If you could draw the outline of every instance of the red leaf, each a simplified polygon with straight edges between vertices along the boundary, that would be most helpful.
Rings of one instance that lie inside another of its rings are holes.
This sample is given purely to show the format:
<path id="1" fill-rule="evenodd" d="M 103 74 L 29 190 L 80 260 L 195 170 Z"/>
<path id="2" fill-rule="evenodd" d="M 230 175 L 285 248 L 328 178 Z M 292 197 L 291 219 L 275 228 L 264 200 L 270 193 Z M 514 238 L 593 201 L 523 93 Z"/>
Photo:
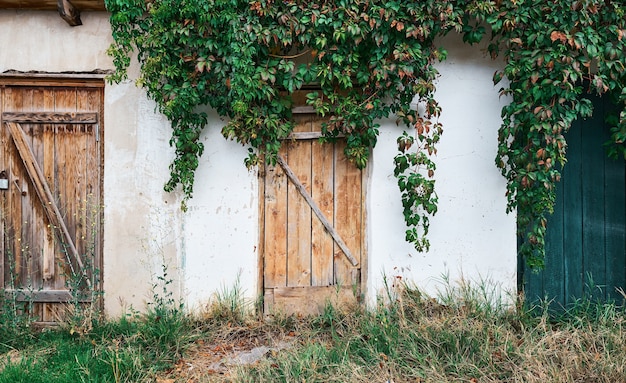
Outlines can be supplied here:
<path id="1" fill-rule="evenodd" d="M 553 31 L 550 36 L 550 37 L 552 41 L 553 42 L 557 40 L 564 43 L 567 41 L 567 37 L 565 33 L 558 31 Z"/>

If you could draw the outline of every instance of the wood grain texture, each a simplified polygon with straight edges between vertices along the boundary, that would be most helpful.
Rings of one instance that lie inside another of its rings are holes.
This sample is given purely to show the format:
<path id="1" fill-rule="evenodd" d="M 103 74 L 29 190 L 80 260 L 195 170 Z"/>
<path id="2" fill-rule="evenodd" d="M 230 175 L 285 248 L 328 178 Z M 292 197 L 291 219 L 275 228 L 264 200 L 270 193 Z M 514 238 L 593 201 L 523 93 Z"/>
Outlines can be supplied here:
<path id="1" fill-rule="evenodd" d="M 22 9 L 45 10 L 58 10 L 58 0 L 0 0 L 0 9 Z M 100 11 L 105 11 L 106 9 L 104 0 L 71 0 L 72 5 L 79 10 Z"/>
<path id="2" fill-rule="evenodd" d="M 33 184 L 35 190 L 50 222 L 61 231 L 65 245 L 74 259 L 82 270 L 84 268 L 83 264 L 76 248 L 72 237 L 56 203 L 49 187 L 45 181 L 42 170 L 34 157 L 34 155 L 26 140 L 26 135 L 18 124 L 9 122 L 5 124 L 9 129 L 13 140 L 18 150 L 19 155 L 25 166 L 29 177 Z"/>
<path id="3" fill-rule="evenodd" d="M 67 22 L 71 26 L 78 26 L 83 24 L 80 18 L 80 12 L 78 8 L 74 6 L 74 4 L 68 0 L 57 0 L 57 10 L 61 18 Z"/>
<path id="4" fill-rule="evenodd" d="M 361 171 L 352 164 L 344 154 L 345 142 L 341 141 L 336 144 L 335 182 L 334 205 L 336 230 L 351 251 L 357 263 L 360 262 L 360 258 L 362 227 L 361 218 L 362 214 L 361 181 Z M 359 273 L 346 262 L 345 253 L 337 247 L 335 253 L 335 283 L 341 285 L 351 285 L 358 284 Z"/>
<path id="5" fill-rule="evenodd" d="M 59 88 L 60 87 L 77 87 L 82 89 L 87 88 L 104 88 L 104 79 L 107 74 L 112 73 L 109 71 L 104 71 L 101 73 L 82 73 L 78 74 L 70 73 L 30 72 L 18 72 L 0 73 L 0 86 L 18 86 L 47 87 Z"/>
<path id="6" fill-rule="evenodd" d="M 91 283 L 100 280 L 93 275 L 93 269 L 101 270 L 101 226 L 102 144 L 97 135 L 102 134 L 102 89 L 98 87 L 77 88 L 73 87 L 33 87 L 20 85 L 15 87 L 6 85 L 2 88 L 0 108 L 1 145 L 0 168 L 8 169 L 11 180 L 11 189 L 6 193 L 0 193 L 3 238 L 12 238 L 2 247 L 4 276 L 15 276 L 10 282 L 6 277 L 3 286 L 35 290 L 45 295 L 47 291 L 64 291 L 68 289 L 67 276 L 74 275 L 81 277 L 82 288 L 100 288 Z M 66 309 L 55 302 L 44 301 L 34 304 L 35 320 L 57 321 Z M 10 260 L 5 254 L 12 254 Z M 82 260 L 88 260 L 88 267 Z M 22 121 L 19 125 L 13 121 Z"/>
<path id="7" fill-rule="evenodd" d="M 26 113 L 14 112 L 7 112 L 3 113 L 2 118 L 4 122 L 29 123 L 54 123 L 77 124 L 94 124 L 98 122 L 97 113 L 60 113 L 38 112 L 34 111 Z M 46 107 L 53 107 L 53 105 L 49 105 Z"/>
<path id="8" fill-rule="evenodd" d="M 7 248 L 6 240 L 8 233 L 6 227 L 8 222 L 9 208 L 7 198 L 0 198 L 0 279 L 0 288 L 5 288 L 5 276 L 7 272 L 5 252 Z M 3 124 L 0 117 L 0 149 L 0 165 L 3 167 L 0 171 L 4 172 L 4 177 L 8 177 L 10 173 L 6 167 L 8 164 L 7 151 L 8 153 L 7 139 L 5 129 L 2 129 Z M 0 110 L 2 110 L 5 90 L 3 87 L 0 87 Z M 0 190 L 0 194 L 7 194 L 7 191 Z"/>
<path id="9" fill-rule="evenodd" d="M 358 266 L 358 261 L 352 254 L 352 253 L 339 234 L 314 201 L 309 192 L 299 178 L 291 169 L 284 159 L 280 157 L 277 160 L 278 164 L 282 167 L 284 171 L 291 183 L 307 203 L 308 207 L 313 211 L 321 224 L 331 236 L 335 242 L 353 266 Z"/>
<path id="10" fill-rule="evenodd" d="M 580 125 L 577 126 L 572 126 L 572 131 L 568 139 L 568 153 L 579 153 L 579 154 L 570 156 L 563 172 L 562 183 L 567 179 L 567 186 L 564 190 L 563 199 L 564 207 L 564 245 L 567 246 L 564 250 L 569 260 L 564 265 L 565 284 L 564 289 L 565 298 L 567 303 L 573 297 L 582 297 L 583 289 L 584 272 L 582 268 L 582 224 L 583 220 L 581 208 L 582 206 L 582 162 L 580 154 L 583 148 L 581 138 L 581 132 Z"/>
<path id="11" fill-rule="evenodd" d="M 287 179 L 281 167 L 267 165 L 265 173 L 265 199 L 264 197 L 265 217 L 264 234 L 262 239 L 264 243 L 264 287 L 286 286 L 287 280 L 287 236 L 286 232 L 287 218 Z"/>
<path id="12" fill-rule="evenodd" d="M 331 304 L 340 310 L 350 308 L 358 304 L 358 294 L 350 286 L 314 286 L 312 287 L 281 287 L 273 289 L 273 300 L 270 305 L 272 310 L 289 315 L 319 315 L 327 304 Z"/>
<path id="13" fill-rule="evenodd" d="M 311 249 L 312 253 L 312 286 L 329 286 L 333 284 L 334 259 L 333 255 L 334 243 L 333 236 L 326 225 L 330 226 L 330 230 L 334 230 L 333 188 L 334 184 L 334 143 L 321 143 L 317 141 L 312 141 L 311 161 L 312 165 L 312 183 L 311 187 L 312 199 L 317 206 L 319 212 L 312 221 Z M 312 132 L 321 132 L 321 124 L 323 120 L 319 118 L 313 118 Z M 335 236 L 340 240 L 337 232 Z"/>
<path id="14" fill-rule="evenodd" d="M 300 115 L 295 117 L 296 127 L 288 140 L 283 144 L 284 149 L 277 160 L 278 166 L 264 166 L 264 190 L 261 214 L 264 218 L 262 230 L 264 311 L 278 307 L 281 311 L 303 314 L 319 312 L 320 307 L 338 291 L 343 298 L 349 290 L 350 300 L 338 299 L 336 303 L 357 302 L 361 292 L 362 254 L 365 241 L 364 228 L 365 211 L 363 200 L 364 192 L 363 173 L 346 160 L 343 150 L 345 143 L 340 138 L 337 143 L 319 143 L 321 127 L 324 120 L 314 115 Z M 284 198 L 277 185 L 287 185 Z M 287 249 L 285 256 L 278 249 Z M 287 274 L 286 279 L 280 272 L 284 270 Z M 339 218 L 338 214 L 353 216 Z M 341 239 L 346 234 L 350 239 Z"/>
<path id="15" fill-rule="evenodd" d="M 311 146 L 309 142 L 295 141 L 287 142 L 287 153 L 284 161 L 293 165 L 293 176 L 289 178 L 287 195 L 288 199 L 287 246 L 287 286 L 311 286 L 311 222 L 312 214 L 310 206 L 302 196 L 301 189 L 310 194 L 311 172 Z M 309 132 L 311 128 L 310 116 L 298 116 L 296 120 L 295 132 Z M 280 164 L 287 175 L 288 168 L 284 168 L 284 162 Z"/>
<path id="16" fill-rule="evenodd" d="M 605 204 L 604 209 L 606 216 L 605 234 L 606 238 L 605 250 L 606 252 L 606 268 L 607 272 L 606 285 L 607 299 L 618 302 L 625 298 L 619 293 L 619 289 L 626 291 L 626 162 L 620 158 L 616 159 L 605 158 Z"/>
<path id="17" fill-rule="evenodd" d="M 583 144 L 582 157 L 582 177 L 584 181 L 582 187 L 583 244 L 582 249 L 583 273 L 583 287 L 586 293 L 594 299 L 606 299 L 603 296 L 605 291 L 604 286 L 597 288 L 596 283 L 603 284 L 606 279 L 604 241 L 605 218 L 604 213 L 604 197 L 605 193 L 604 186 L 604 153 L 603 144 L 605 140 L 601 133 L 602 129 L 604 116 L 601 110 L 596 110 L 592 118 L 588 119 L 582 128 L 582 140 Z"/>
<path id="18" fill-rule="evenodd" d="M 50 303 L 64 303 L 76 300 L 68 290 L 49 290 L 37 291 L 21 289 L 14 290 L 12 289 L 8 289 L 4 291 L 5 296 L 14 299 L 18 302 Z M 84 298 L 79 298 L 75 301 L 82 302 L 88 302 L 91 300 Z"/>

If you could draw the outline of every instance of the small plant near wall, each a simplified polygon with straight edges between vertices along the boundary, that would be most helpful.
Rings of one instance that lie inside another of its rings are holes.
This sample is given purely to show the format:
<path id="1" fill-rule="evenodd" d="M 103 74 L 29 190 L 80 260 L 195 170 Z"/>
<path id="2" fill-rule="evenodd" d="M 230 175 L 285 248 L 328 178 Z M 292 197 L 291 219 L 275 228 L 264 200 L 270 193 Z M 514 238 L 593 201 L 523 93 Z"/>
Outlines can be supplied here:
<path id="1" fill-rule="evenodd" d="M 257 0 L 151 0 L 108 0 L 114 43 L 109 50 L 117 69 L 111 80 L 124 80 L 131 56 L 137 54 L 142 71 L 138 81 L 172 124 L 171 142 L 176 154 L 165 189 L 171 191 L 180 188 L 184 194 L 183 206 L 192 195 L 195 171 L 204 148 L 199 136 L 208 118 L 197 106 L 209 105 L 227 120 L 222 135 L 251 147 L 245 163 L 249 167 L 256 165 L 261 157 L 274 164 L 283 141 L 293 128 L 291 94 L 310 84 L 318 89 L 309 93 L 307 103 L 328 119 L 322 129 L 327 141 L 346 136 L 346 155 L 359 168 L 365 167 L 378 136 L 378 120 L 393 115 L 408 130 L 398 138 L 399 153 L 394 160 L 408 230 L 405 237 L 420 251 L 428 250 L 428 218 L 436 212 L 435 167 L 432 157 L 444 128 L 436 121 L 441 111 L 435 98 L 436 62 L 445 59 L 445 50 L 436 46 L 435 39 L 453 30 L 463 33 L 465 42 L 478 43 L 490 28 L 492 32 L 491 55 L 504 57 L 507 66 L 493 77 L 496 82 L 505 77 L 510 81 L 501 92 L 513 101 L 503 109 L 503 124 L 500 130 L 497 163 L 508 182 L 509 210 L 517 209 L 519 231 L 525 238 L 521 253 L 532 267 L 542 267 L 546 218 L 554 203 L 554 186 L 560 176 L 556 163 L 564 164 L 566 147 L 564 135 L 573 120 L 591 114 L 591 106 L 582 93 L 587 88 L 601 94 L 610 92 L 618 97 L 622 111 L 626 100 L 624 67 L 625 7 L 620 1 L 594 1 L 534 0 L 498 1 L 426 0 L 422 1 L 342 0 L 316 2 Z M 626 131 L 624 112 L 615 122 L 613 154 L 622 153 Z M 426 107 L 420 114 L 410 106 L 416 100 Z"/>

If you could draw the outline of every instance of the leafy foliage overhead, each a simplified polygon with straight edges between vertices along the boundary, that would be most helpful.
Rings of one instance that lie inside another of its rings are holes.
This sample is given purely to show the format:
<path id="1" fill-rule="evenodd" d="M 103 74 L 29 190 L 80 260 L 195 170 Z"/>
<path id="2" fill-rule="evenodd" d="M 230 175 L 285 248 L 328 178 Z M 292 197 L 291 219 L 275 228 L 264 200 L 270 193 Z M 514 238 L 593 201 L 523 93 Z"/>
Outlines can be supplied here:
<path id="1" fill-rule="evenodd" d="M 345 135 L 347 142 L 346 155 L 359 167 L 364 167 L 378 136 L 378 119 L 393 116 L 408 129 L 398 140 L 399 152 L 394 161 L 408 228 L 406 236 L 420 251 L 428 249 L 428 217 L 437 211 L 433 160 L 443 127 L 436 121 L 441 111 L 434 97 L 437 72 L 433 64 L 445 58 L 445 50 L 436 46 L 435 39 L 453 30 L 462 32 L 466 43 L 477 43 L 491 30 L 490 54 L 506 58 L 506 67 L 493 76 L 496 83 L 505 77 L 509 80 L 501 91 L 513 101 L 504 107 L 496 162 L 508 182 L 509 209 L 518 209 L 518 232 L 525 237 L 521 252 L 532 267 L 542 266 L 546 221 L 555 201 L 554 187 L 566 158 L 565 134 L 575 118 L 584 118 L 592 112 L 587 92 L 610 93 L 618 104 L 618 114 L 613 119 L 613 155 L 622 155 L 626 136 L 625 46 L 626 36 L 625 6 L 622 1 L 598 0 L 565 1 L 561 0 L 425 0 L 421 1 L 379 0 L 332 0 L 313 2 L 292 0 L 107 0 L 115 42 L 109 51 L 118 69 L 112 80 L 123 80 L 132 55 L 136 53 L 142 68 L 139 82 L 173 125 L 172 141 L 176 154 L 165 189 L 171 191 L 181 186 L 186 198 L 192 197 L 194 173 L 204 148 L 199 138 L 208 118 L 197 106 L 209 105 L 227 119 L 222 134 L 251 148 L 245 165 L 254 167 L 261 157 L 274 164 L 283 139 L 287 138 L 293 128 L 291 112 L 294 91 L 311 89 L 306 102 L 329 121 L 322 127 L 327 141 Z M 421 114 L 409 106 L 416 101 L 425 106 Z"/>
<path id="2" fill-rule="evenodd" d="M 479 17 L 493 28 L 493 40 L 489 48 L 493 56 L 502 55 L 507 60 L 504 69 L 494 75 L 494 83 L 505 77 L 508 81 L 501 94 L 511 96 L 512 102 L 502 109 L 503 124 L 499 132 L 497 163 L 508 182 L 507 194 L 510 209 L 518 208 L 518 233 L 524 238 L 520 253 L 531 267 L 541 268 L 543 264 L 545 237 L 548 214 L 552 213 L 556 197 L 555 184 L 560 180 L 562 168 L 565 164 L 567 146 L 565 135 L 575 119 L 590 117 L 593 111 L 589 96 L 608 94 L 617 105 L 615 116 L 605 116 L 612 127 L 612 139 L 608 151 L 611 156 L 622 157 L 626 155 L 626 11 L 626 3 L 619 1 L 556 1 L 527 0 L 523 1 L 504 1 L 490 12 Z"/>
<path id="3" fill-rule="evenodd" d="M 169 192 L 180 185 L 187 196 L 191 196 L 195 169 L 203 149 L 199 136 L 206 123 L 206 115 L 198 111 L 197 105 L 208 104 L 228 120 L 222 134 L 252 148 L 245 164 L 249 166 L 257 164 L 260 153 L 270 162 L 274 162 L 283 139 L 289 135 L 293 127 L 291 112 L 293 92 L 312 85 L 317 89 L 309 94 L 307 102 L 329 120 L 323 127 L 327 140 L 342 135 L 347 137 L 346 155 L 360 168 L 365 166 L 371 149 L 376 143 L 379 125 L 376 120 L 393 114 L 412 131 L 399 141 L 402 151 L 396 160 L 410 232 L 410 239 L 418 242 L 420 248 L 428 245 L 419 226 L 428 220 L 417 212 L 422 205 L 427 213 L 435 213 L 436 203 L 432 178 L 434 166 L 428 155 L 408 152 L 415 141 L 425 153 L 432 154 L 442 126 L 429 122 L 441 112 L 433 97 L 436 72 L 432 64 L 446 55 L 432 44 L 435 38 L 455 26 L 460 28 L 460 15 L 449 3 L 432 0 L 416 2 L 377 0 L 360 1 L 346 0 L 314 2 L 297 1 L 245 0 L 158 0 L 147 2 L 140 0 L 111 0 L 106 3 L 110 11 L 115 43 L 110 50 L 118 69 L 116 80 L 123 79 L 131 55 L 136 48 L 141 66 L 141 76 L 138 81 L 172 123 L 176 157 L 171 166 L 171 178 L 165 187 Z M 426 114 L 421 116 L 409 107 L 416 96 L 426 105 Z"/>

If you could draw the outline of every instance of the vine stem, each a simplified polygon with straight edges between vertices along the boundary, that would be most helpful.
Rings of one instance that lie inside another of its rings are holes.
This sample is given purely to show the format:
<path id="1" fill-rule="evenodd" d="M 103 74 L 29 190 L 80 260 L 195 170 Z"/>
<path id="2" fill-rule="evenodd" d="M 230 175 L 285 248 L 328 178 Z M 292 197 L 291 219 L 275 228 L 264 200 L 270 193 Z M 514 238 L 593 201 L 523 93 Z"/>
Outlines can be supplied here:
<path id="1" fill-rule="evenodd" d="M 293 59 L 301 57 L 311 52 L 311 49 L 308 49 L 296 55 L 284 55 L 268 54 L 269 57 L 278 58 L 289 59 Z"/>

